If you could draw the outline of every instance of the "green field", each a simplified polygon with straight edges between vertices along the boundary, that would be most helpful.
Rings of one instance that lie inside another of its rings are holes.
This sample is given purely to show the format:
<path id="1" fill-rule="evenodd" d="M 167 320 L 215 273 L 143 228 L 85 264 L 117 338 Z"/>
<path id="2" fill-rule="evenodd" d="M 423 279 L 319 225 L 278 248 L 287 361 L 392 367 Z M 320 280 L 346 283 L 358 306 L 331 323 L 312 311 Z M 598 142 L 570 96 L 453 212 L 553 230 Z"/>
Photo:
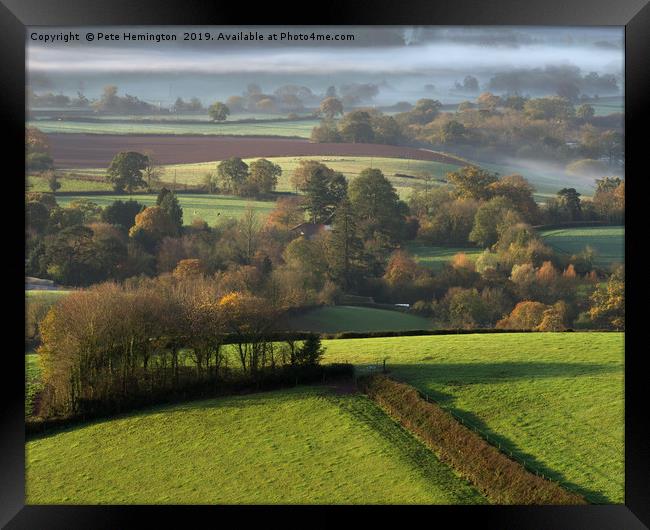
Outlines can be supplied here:
<path id="1" fill-rule="evenodd" d="M 295 191 L 290 180 L 294 170 L 301 160 L 314 160 L 323 163 L 351 179 L 355 177 L 364 169 L 372 167 L 381 169 L 395 187 L 402 198 L 407 198 L 413 188 L 425 186 L 424 176 L 430 176 L 436 179 L 444 179 L 447 173 L 456 170 L 458 166 L 431 161 L 383 157 L 302 156 L 304 157 L 273 157 L 267 158 L 282 167 L 283 172 L 278 181 L 277 191 Z M 178 186 L 190 186 L 203 185 L 206 173 L 216 174 L 218 161 L 200 163 L 164 165 L 161 181 L 170 182 L 176 179 Z M 96 189 L 110 189 L 105 183 L 96 181 L 74 181 L 64 177 L 60 180 L 63 185 L 62 190 L 77 191 L 84 191 L 83 183 L 88 182 L 88 191 Z M 95 179 L 103 177 L 106 170 L 99 168 L 87 168 L 89 169 L 62 170 L 63 174 L 70 173 L 87 176 Z M 30 183 L 34 185 L 33 191 L 47 191 L 47 183 L 44 178 L 30 177 Z M 410 175 L 417 178 L 394 177 L 396 173 Z M 249 164 L 257 158 L 250 158 L 243 160 Z M 439 180 L 431 182 L 432 186 L 439 185 Z"/>
<path id="2" fill-rule="evenodd" d="M 426 329 L 432 329 L 432 322 L 425 318 L 393 310 L 351 306 L 329 306 L 312 310 L 292 318 L 290 324 L 292 329 L 303 331 L 311 331 L 323 333 L 335 333 L 345 331 L 396 331 Z"/>
<path id="3" fill-rule="evenodd" d="M 261 221 L 275 208 L 275 201 L 255 201 L 232 196 L 227 196 L 200 194 L 184 194 L 180 192 L 176 194 L 183 210 L 183 219 L 185 224 L 189 226 L 196 217 L 201 218 L 213 227 L 221 218 L 237 218 L 241 217 L 249 204 L 255 210 Z M 157 194 L 139 194 L 127 195 L 123 194 L 107 195 L 85 195 L 58 196 L 57 201 L 62 207 L 77 199 L 87 199 L 99 205 L 104 207 L 116 200 L 126 200 L 133 199 L 147 206 L 155 205 Z"/>
<path id="4" fill-rule="evenodd" d="M 30 298 L 41 301 L 46 301 L 50 303 L 56 302 L 60 297 L 65 296 L 73 291 L 68 290 L 26 290 L 25 294 L 28 304 Z"/>
<path id="5" fill-rule="evenodd" d="M 110 183 L 99 180 L 94 180 L 74 178 L 69 178 L 64 174 L 57 180 L 61 185 L 60 192 L 74 192 L 81 193 L 91 191 L 112 191 L 113 187 Z M 30 175 L 27 179 L 28 186 L 27 191 L 42 192 L 51 192 L 46 178 L 36 175 Z"/>
<path id="6" fill-rule="evenodd" d="M 387 367 L 395 377 L 413 385 L 435 397 L 443 405 L 476 425 L 504 447 L 554 479 L 586 496 L 593 503 L 624 503 L 624 337 L 623 333 L 575 333 L 499 334 L 483 334 L 337 340 L 323 341 L 326 348 L 325 362 L 351 362 L 361 366 L 378 365 L 387 357 Z"/>
<path id="7" fill-rule="evenodd" d="M 247 503 L 328 504 L 381 503 L 428 504 L 483 504 L 486 500 L 366 398 L 358 395 L 339 395 L 324 387 L 294 389 L 167 406 L 71 429 L 26 443 L 26 504 L 216 504 Z"/>
<path id="8" fill-rule="evenodd" d="M 592 99 L 585 101 L 594 108 L 595 116 L 602 116 L 614 113 L 624 113 L 624 96 L 605 96 L 597 99 Z"/>
<path id="9" fill-rule="evenodd" d="M 412 255 L 416 262 L 431 269 L 438 270 L 442 269 L 443 265 L 451 261 L 456 254 L 461 252 L 467 255 L 468 258 L 473 261 L 482 253 L 482 250 L 474 247 L 445 247 L 433 246 L 418 242 L 411 242 L 406 244 L 406 250 Z"/>
<path id="10" fill-rule="evenodd" d="M 105 134 L 157 134 L 180 135 L 208 135 L 279 136 L 309 138 L 312 130 L 321 121 L 316 120 L 282 121 L 265 121 L 258 123 L 231 123 L 227 122 L 219 123 L 174 123 L 173 119 L 166 123 L 131 123 L 103 121 L 99 122 L 45 120 L 35 120 L 27 122 L 27 126 L 36 127 L 45 133 Z"/>
<path id="11" fill-rule="evenodd" d="M 605 227 L 589 227 L 558 229 L 542 231 L 541 235 L 546 243 L 559 253 L 568 255 L 579 254 L 589 245 L 595 252 L 595 264 L 602 266 L 608 266 L 618 263 L 623 265 L 625 252 L 624 227 L 620 226 L 607 226 Z"/>

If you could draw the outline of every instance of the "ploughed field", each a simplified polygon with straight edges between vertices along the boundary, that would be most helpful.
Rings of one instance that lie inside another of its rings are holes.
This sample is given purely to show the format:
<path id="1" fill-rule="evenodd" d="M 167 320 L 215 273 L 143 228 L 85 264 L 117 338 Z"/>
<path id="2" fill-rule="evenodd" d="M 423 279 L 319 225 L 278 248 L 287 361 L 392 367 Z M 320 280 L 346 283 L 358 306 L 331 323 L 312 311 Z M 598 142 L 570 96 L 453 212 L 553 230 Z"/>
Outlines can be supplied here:
<path id="1" fill-rule="evenodd" d="M 88 168 L 107 167 L 118 151 L 136 151 L 152 155 L 158 164 L 178 164 L 208 162 L 233 157 L 247 158 L 297 156 L 319 156 L 323 155 L 392 157 L 434 161 L 456 165 L 462 165 L 462 161 L 453 156 L 423 149 L 379 144 L 314 143 L 301 139 L 260 137 L 159 135 L 112 135 L 74 134 L 47 134 L 50 145 L 50 152 L 57 168 Z"/>
<path id="2" fill-rule="evenodd" d="M 323 343 L 327 349 L 324 362 L 349 362 L 359 366 L 360 371 L 379 369 L 385 357 L 387 368 L 395 378 L 411 384 L 435 398 L 443 406 L 475 425 L 503 447 L 553 479 L 597 503 L 624 503 L 624 334 L 601 332 L 576 333 L 536 333 L 482 334 L 330 340 Z"/>
<path id="3" fill-rule="evenodd" d="M 606 266 L 624 263 L 625 247 L 624 226 L 604 226 L 602 227 L 586 227 L 553 229 L 541 232 L 544 242 L 553 248 L 558 253 L 571 255 L 581 253 L 587 247 L 591 247 L 595 253 L 594 262 L 601 266 Z"/>
<path id="4" fill-rule="evenodd" d="M 284 503 L 353 504 L 357 503 L 454 504 L 483 504 L 486 500 L 423 445 L 382 412 L 372 401 L 360 395 L 343 394 L 326 387 L 297 387 L 293 389 L 159 407 L 105 421 L 96 422 L 28 441 L 26 448 L 26 504 L 175 504 Z"/>

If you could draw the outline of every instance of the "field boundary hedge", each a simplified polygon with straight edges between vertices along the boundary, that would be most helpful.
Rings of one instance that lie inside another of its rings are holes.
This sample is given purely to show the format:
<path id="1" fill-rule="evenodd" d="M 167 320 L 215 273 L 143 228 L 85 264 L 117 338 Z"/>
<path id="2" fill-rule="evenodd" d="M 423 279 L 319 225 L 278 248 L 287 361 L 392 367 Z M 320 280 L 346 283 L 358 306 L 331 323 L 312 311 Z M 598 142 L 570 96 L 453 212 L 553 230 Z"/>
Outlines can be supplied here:
<path id="1" fill-rule="evenodd" d="M 414 434 L 435 452 L 437 456 L 468 480 L 494 504 L 523 505 L 580 505 L 588 503 L 581 495 L 571 492 L 554 482 L 531 473 L 518 462 L 511 459 L 476 433 L 460 423 L 448 412 L 435 403 L 424 400 L 416 389 L 406 384 L 397 382 L 384 375 L 372 375 L 358 378 L 357 382 L 360 389 L 403 426 Z"/>
<path id="2" fill-rule="evenodd" d="M 538 230 L 548 230 L 566 228 L 595 227 L 623 227 L 625 226 L 619 223 L 610 223 L 606 221 L 575 221 L 571 222 L 567 222 L 546 224 L 532 226 L 531 228 Z"/>
<path id="3" fill-rule="evenodd" d="M 609 329 L 593 329 L 575 330 L 571 328 L 565 330 L 548 332 L 529 329 L 512 329 L 490 328 L 482 329 L 453 329 L 419 330 L 387 331 L 354 332 L 322 333 L 319 334 L 322 339 L 332 340 L 343 339 L 376 338 L 381 338 L 415 336 L 454 335 L 479 334 L 521 333 L 583 333 L 620 332 L 620 331 Z"/>
<path id="4" fill-rule="evenodd" d="M 82 424 L 94 420 L 113 418 L 122 414 L 148 408 L 154 406 L 179 403 L 196 400 L 264 392 L 306 384 L 313 384 L 352 379 L 354 372 L 354 365 L 347 363 L 331 363 L 333 364 L 299 367 L 291 367 L 285 370 L 268 371 L 256 381 L 244 380 L 220 380 L 208 379 L 192 382 L 170 391 L 160 392 L 139 396 L 115 410 L 109 407 L 99 408 L 82 414 L 47 418 L 33 417 L 25 419 L 25 437 L 32 437 L 51 431 Z"/>

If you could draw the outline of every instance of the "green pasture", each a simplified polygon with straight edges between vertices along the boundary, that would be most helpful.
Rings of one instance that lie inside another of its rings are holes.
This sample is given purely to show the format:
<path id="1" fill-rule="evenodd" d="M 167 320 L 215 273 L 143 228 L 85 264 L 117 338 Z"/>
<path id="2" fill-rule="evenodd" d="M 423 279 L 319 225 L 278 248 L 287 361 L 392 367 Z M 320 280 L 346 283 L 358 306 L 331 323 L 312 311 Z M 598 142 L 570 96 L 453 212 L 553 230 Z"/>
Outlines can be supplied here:
<path id="1" fill-rule="evenodd" d="M 591 502 L 622 504 L 624 500 L 624 339 L 623 333 L 566 333 L 480 334 L 335 340 L 323 341 L 326 348 L 325 362 L 352 362 L 362 370 L 380 366 L 384 358 L 392 375 L 430 394 L 444 406 L 475 425 L 503 447 L 561 484 L 586 496 Z"/>
<path id="2" fill-rule="evenodd" d="M 432 329 L 432 322 L 425 318 L 394 310 L 352 306 L 328 306 L 311 310 L 305 313 L 291 318 L 289 326 L 293 329 L 303 331 L 310 331 L 322 333 L 334 333 L 346 331 L 397 331 L 427 329 Z"/>
<path id="3" fill-rule="evenodd" d="M 26 442 L 26 504 L 33 504 L 373 504 L 483 504 L 486 500 L 441 462 L 422 444 L 383 413 L 374 403 L 360 395 L 338 394 L 325 387 L 297 387 L 293 389 L 165 406 L 69 429 Z"/>
<path id="4" fill-rule="evenodd" d="M 337 171 L 341 172 L 349 179 L 356 177 L 364 168 L 379 168 L 396 188 L 402 198 L 406 198 L 413 188 L 426 188 L 425 176 L 434 177 L 429 185 L 433 186 L 440 185 L 440 180 L 445 178 L 446 173 L 456 170 L 457 166 L 430 161 L 384 157 L 371 157 L 306 156 L 302 157 L 271 157 L 267 159 L 281 166 L 283 171 L 278 181 L 277 191 L 296 191 L 291 184 L 291 176 L 301 160 L 314 160 L 323 163 Z M 211 173 L 216 176 L 219 161 L 198 163 L 162 165 L 161 181 L 169 183 L 175 180 L 178 187 L 204 185 L 206 174 Z M 62 170 L 62 191 L 86 191 L 83 183 L 88 182 L 87 191 L 98 189 L 111 189 L 108 185 L 102 182 L 65 179 L 66 174 L 94 179 L 101 178 L 107 170 L 99 168 L 87 168 L 89 169 Z M 48 191 L 47 183 L 43 177 L 29 177 L 34 191 Z M 408 175 L 416 178 L 395 177 L 396 173 Z M 244 160 L 248 165 L 258 158 L 250 158 Z"/>
<path id="5" fill-rule="evenodd" d="M 214 226 L 221 218 L 238 218 L 242 216 L 249 205 L 255 210 L 262 222 L 275 207 L 275 201 L 255 201 L 232 196 L 228 196 L 201 194 L 185 194 L 178 191 L 177 196 L 183 211 L 183 219 L 185 224 L 191 224 L 194 218 L 200 218 L 207 222 L 210 226 Z M 61 206 L 65 206 L 74 200 L 85 199 L 104 207 L 116 200 L 135 200 L 147 206 L 155 205 L 157 194 L 138 194 L 128 195 L 124 194 L 106 195 L 81 195 L 58 196 L 57 201 Z"/>
<path id="6" fill-rule="evenodd" d="M 91 191 L 110 191 L 113 189 L 111 184 L 100 180 L 96 180 L 75 178 L 70 178 L 64 173 L 59 177 L 58 181 L 61 185 L 60 192 L 76 192 L 81 193 Z M 38 175 L 31 175 L 27 177 L 27 191 L 42 192 L 51 192 L 50 188 L 46 178 Z"/>
<path id="7" fill-rule="evenodd" d="M 448 247 L 432 246 L 425 243 L 415 241 L 407 243 L 406 250 L 412 255 L 416 262 L 423 266 L 436 270 L 440 270 L 445 264 L 450 262 L 457 253 L 465 253 L 469 259 L 473 261 L 482 253 L 482 249 L 474 247 Z"/>
<path id="8" fill-rule="evenodd" d="M 196 123 L 178 123 L 171 119 L 167 122 L 143 123 L 112 122 L 108 120 L 93 122 L 58 120 L 34 120 L 27 122 L 28 126 L 39 128 L 43 133 L 103 134 L 153 134 L 176 135 L 224 135 L 247 136 L 279 136 L 309 138 L 312 130 L 321 121 L 315 120 L 282 121 L 264 120 L 257 123 L 249 123 L 225 122 L 217 123 L 197 121 Z"/>
<path id="9" fill-rule="evenodd" d="M 581 253 L 587 246 L 595 251 L 595 263 L 604 267 L 624 263 L 625 251 L 624 226 L 605 226 L 603 227 L 586 227 L 557 229 L 542 231 L 541 235 L 545 242 L 560 254 L 572 255 Z"/>

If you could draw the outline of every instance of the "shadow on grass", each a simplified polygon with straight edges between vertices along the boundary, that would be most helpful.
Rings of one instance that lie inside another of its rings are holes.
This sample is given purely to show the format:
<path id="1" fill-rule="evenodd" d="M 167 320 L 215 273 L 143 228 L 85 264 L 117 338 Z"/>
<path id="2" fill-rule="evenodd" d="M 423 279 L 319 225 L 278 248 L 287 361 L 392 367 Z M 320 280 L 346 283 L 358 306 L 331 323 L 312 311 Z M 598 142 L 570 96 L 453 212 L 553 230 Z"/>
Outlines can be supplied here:
<path id="1" fill-rule="evenodd" d="M 334 390 L 321 384 L 305 385 L 266 390 L 241 392 L 241 393 L 210 397 L 199 397 L 186 401 L 173 401 L 141 407 L 133 410 L 113 414 L 108 416 L 84 420 L 80 419 L 71 425 L 51 428 L 43 432 L 30 434 L 27 441 L 34 441 L 113 421 L 143 418 L 158 414 L 164 414 L 164 422 L 173 421 L 173 416 L 177 414 L 184 415 L 191 412 L 221 409 L 231 409 L 242 410 L 260 406 L 277 405 L 303 398 L 324 398 Z"/>
<path id="2" fill-rule="evenodd" d="M 457 499 L 456 504 L 488 504 L 488 500 L 467 481 L 463 478 L 456 475 L 446 463 L 441 462 L 436 455 L 410 432 L 380 409 L 377 405 L 365 397 L 353 396 L 327 395 L 326 399 L 337 406 L 340 410 L 349 415 L 360 423 L 370 427 L 402 455 L 413 468 L 417 470 L 428 483 L 450 488 Z"/>
<path id="3" fill-rule="evenodd" d="M 537 379 L 577 377 L 618 372 L 622 372 L 622 365 L 616 364 L 540 362 L 501 362 L 479 363 L 437 363 L 433 360 L 422 364 L 392 364 L 389 357 L 386 368 L 401 378 L 404 376 L 410 379 L 425 379 L 429 383 L 453 385 L 453 384 L 464 385 Z"/>
<path id="4" fill-rule="evenodd" d="M 561 473 L 549 467 L 506 437 L 494 431 L 478 416 L 470 412 L 455 407 L 456 396 L 433 389 L 428 385 L 462 386 L 466 385 L 550 378 L 566 378 L 611 373 L 620 373 L 622 369 L 621 365 L 606 364 L 517 362 L 436 364 L 430 363 L 419 365 L 410 364 L 390 365 L 390 371 L 395 378 L 422 390 L 434 399 L 445 409 L 449 410 L 480 431 L 488 436 L 491 444 L 500 446 L 505 453 L 512 453 L 519 461 L 524 460 L 532 468 L 569 489 L 582 495 L 591 503 L 602 504 L 611 504 L 612 500 L 602 493 L 571 482 Z M 601 471 L 585 463 L 594 472 L 602 475 Z"/>

